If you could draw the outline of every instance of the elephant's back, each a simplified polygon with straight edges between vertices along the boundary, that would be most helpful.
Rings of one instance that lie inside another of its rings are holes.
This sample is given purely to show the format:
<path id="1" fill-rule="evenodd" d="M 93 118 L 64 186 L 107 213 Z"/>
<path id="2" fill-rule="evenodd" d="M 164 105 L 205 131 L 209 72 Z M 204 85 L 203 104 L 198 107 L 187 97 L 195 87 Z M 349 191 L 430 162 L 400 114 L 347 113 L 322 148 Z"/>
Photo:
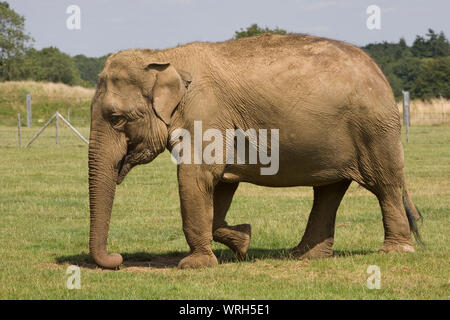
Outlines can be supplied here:
<path id="1" fill-rule="evenodd" d="M 258 96 L 266 95 L 268 100 L 282 102 L 283 106 L 291 110 L 301 108 L 305 106 L 320 108 L 325 104 L 339 106 L 351 102 L 359 106 L 364 104 L 366 108 L 384 108 L 393 109 L 394 101 L 391 88 L 385 77 L 374 61 L 362 50 L 352 45 L 340 41 L 300 34 L 278 35 L 266 35 L 259 36 L 218 43 L 206 44 L 206 52 L 210 52 L 209 56 L 213 69 L 220 70 L 217 78 L 224 77 L 224 86 L 247 87 L 253 89 Z"/>
<path id="2" fill-rule="evenodd" d="M 248 67 L 258 67 L 271 65 L 278 60 L 292 59 L 296 59 L 300 62 L 308 62 L 315 59 L 320 61 L 323 68 L 327 67 L 334 62 L 339 64 L 349 59 L 363 63 L 371 59 L 360 49 L 350 44 L 344 42 L 321 37 L 312 36 L 303 34 L 291 34 L 285 35 L 263 34 L 263 35 L 222 42 L 204 44 L 220 59 L 236 65 L 244 65 Z"/>

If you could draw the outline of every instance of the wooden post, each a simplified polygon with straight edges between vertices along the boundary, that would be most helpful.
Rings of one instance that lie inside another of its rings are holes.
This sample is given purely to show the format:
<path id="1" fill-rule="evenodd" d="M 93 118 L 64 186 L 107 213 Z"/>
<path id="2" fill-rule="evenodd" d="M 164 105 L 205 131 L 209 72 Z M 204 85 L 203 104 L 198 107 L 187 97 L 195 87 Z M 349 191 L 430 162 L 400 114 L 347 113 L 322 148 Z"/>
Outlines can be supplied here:
<path id="1" fill-rule="evenodd" d="M 70 122 L 70 107 L 68 107 L 67 114 L 67 121 Z"/>
<path id="2" fill-rule="evenodd" d="M 440 95 L 440 99 L 442 110 L 442 122 L 445 122 L 445 115 L 444 104 L 443 100 L 442 95 Z"/>
<path id="3" fill-rule="evenodd" d="M 57 146 L 59 142 L 58 139 L 58 135 L 59 131 L 58 133 L 59 127 L 58 123 L 59 113 L 57 112 L 54 114 L 56 115 L 55 119 L 55 123 L 56 135 L 55 134 L 56 138 L 56 144 Z"/>
<path id="4" fill-rule="evenodd" d="M 31 127 L 32 119 L 31 99 L 31 94 L 29 93 L 26 94 L 27 113 L 27 127 L 29 128 Z"/>
<path id="5" fill-rule="evenodd" d="M 21 122 L 20 113 L 18 113 L 17 116 L 18 133 L 18 140 L 19 148 L 20 148 L 22 144 L 21 143 Z"/>
<path id="6" fill-rule="evenodd" d="M 403 123 L 405 127 L 406 131 L 406 142 L 409 142 L 409 136 L 410 116 L 410 99 L 409 92 L 407 91 L 402 91 L 403 95 Z"/>

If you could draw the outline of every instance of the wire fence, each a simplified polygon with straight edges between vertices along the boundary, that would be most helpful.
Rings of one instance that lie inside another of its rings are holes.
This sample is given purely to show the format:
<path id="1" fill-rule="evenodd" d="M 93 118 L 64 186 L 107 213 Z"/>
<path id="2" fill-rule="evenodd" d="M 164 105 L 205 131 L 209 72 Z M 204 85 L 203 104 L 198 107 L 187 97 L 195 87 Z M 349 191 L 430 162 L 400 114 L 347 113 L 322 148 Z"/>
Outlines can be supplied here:
<path id="1" fill-rule="evenodd" d="M 442 123 L 449 122 L 450 120 L 450 114 L 446 113 L 413 113 L 411 112 L 410 118 L 411 124 L 424 123 Z"/>
<path id="2" fill-rule="evenodd" d="M 410 124 L 436 124 L 450 122 L 450 100 L 440 97 L 425 101 L 418 99 L 414 99 L 410 100 Z M 397 106 L 400 112 L 402 119 L 403 117 L 403 109 L 402 102 L 398 102 Z"/>

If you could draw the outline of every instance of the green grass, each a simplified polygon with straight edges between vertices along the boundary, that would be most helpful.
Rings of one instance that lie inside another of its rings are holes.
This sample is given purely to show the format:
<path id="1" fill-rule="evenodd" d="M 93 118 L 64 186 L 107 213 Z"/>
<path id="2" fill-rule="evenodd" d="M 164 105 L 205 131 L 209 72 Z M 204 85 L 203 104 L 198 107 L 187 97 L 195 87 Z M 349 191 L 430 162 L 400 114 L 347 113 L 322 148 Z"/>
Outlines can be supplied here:
<path id="1" fill-rule="evenodd" d="M 450 183 L 450 124 L 436 126 L 415 126 L 411 128 L 410 143 L 405 145 L 406 170 L 409 189 L 414 201 L 425 217 L 421 232 L 427 247 L 417 247 L 417 254 L 378 254 L 383 240 L 381 213 L 375 197 L 355 184 L 351 185 L 338 212 L 334 256 L 330 259 L 297 261 L 288 257 L 287 251 L 298 243 L 305 228 L 312 201 L 312 188 L 288 188 L 272 189 L 243 184 L 239 188 L 228 216 L 229 224 L 251 223 L 253 236 L 248 259 L 238 263 L 226 247 L 213 242 L 213 248 L 220 261 L 219 267 L 199 270 L 177 270 L 176 265 L 188 250 L 182 230 L 175 168 L 166 152 L 151 164 L 135 168 L 118 188 L 112 218 L 109 239 L 109 251 L 123 253 L 125 263 L 119 271 L 104 271 L 95 267 L 88 254 L 89 215 L 87 165 L 87 146 L 67 129 L 61 129 L 60 146 L 55 146 L 52 126 L 28 149 L 17 147 L 17 133 L 14 127 L 0 127 L 2 161 L 0 165 L 0 299 L 267 299 L 450 299 L 449 239 Z M 72 264 L 81 265 L 81 290 L 66 289 L 66 268 Z M 378 265 L 381 270 L 381 290 L 366 289 L 367 270 L 368 265 Z M 37 125 L 30 129 L 23 129 L 24 144 L 38 129 Z M 81 133 L 88 137 L 88 128 L 80 128 Z"/>

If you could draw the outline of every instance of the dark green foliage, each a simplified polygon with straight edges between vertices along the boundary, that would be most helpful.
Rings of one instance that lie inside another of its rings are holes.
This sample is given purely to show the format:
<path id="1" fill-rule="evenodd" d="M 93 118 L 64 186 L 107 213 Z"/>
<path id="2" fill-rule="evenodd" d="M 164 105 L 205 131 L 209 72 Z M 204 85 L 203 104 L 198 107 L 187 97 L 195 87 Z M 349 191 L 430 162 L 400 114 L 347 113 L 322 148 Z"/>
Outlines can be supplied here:
<path id="1" fill-rule="evenodd" d="M 422 98 L 423 99 L 428 99 L 442 96 L 443 98 L 450 99 L 450 55 L 449 56 L 443 57 L 432 59 L 426 59 L 422 65 L 417 77 L 412 86 L 411 91 L 413 96 Z"/>
<path id="2" fill-rule="evenodd" d="M 98 79 L 98 75 L 103 68 L 105 62 L 108 56 L 108 55 L 103 56 L 98 58 L 88 57 L 82 55 L 78 55 L 73 57 L 75 64 L 78 69 L 80 73 L 81 79 L 87 82 L 91 87 L 95 87 Z"/>
<path id="3" fill-rule="evenodd" d="M 449 56 L 450 54 L 450 45 L 447 39 L 442 31 L 438 34 L 433 31 L 434 30 L 428 28 L 427 39 L 421 36 L 417 36 L 411 48 L 411 51 L 414 56 L 419 57 L 427 58 Z"/>
<path id="4" fill-rule="evenodd" d="M 38 51 L 34 49 L 29 50 L 25 58 L 24 72 L 23 77 L 30 80 L 40 81 L 61 82 L 70 85 L 82 85 L 83 83 L 80 77 L 79 71 L 76 67 L 73 59 L 68 55 L 60 51 L 54 47 L 49 47 Z"/>
<path id="5" fill-rule="evenodd" d="M 438 34 L 431 29 L 429 29 L 426 37 L 418 36 L 410 48 L 402 37 L 398 43 L 389 43 L 385 42 L 365 45 L 363 49 L 375 60 L 382 70 L 390 83 L 396 98 L 400 99 L 402 95 L 402 90 L 411 91 L 411 98 L 429 99 L 440 96 L 448 98 L 450 96 L 449 89 L 450 67 L 450 44 L 442 31 Z"/>
<path id="6" fill-rule="evenodd" d="M 250 37 L 265 33 L 280 34 L 287 34 L 286 30 L 281 29 L 277 27 L 274 29 L 269 29 L 268 27 L 262 28 L 260 27 L 256 24 L 252 24 L 252 25 L 246 28 L 245 31 L 242 27 L 239 31 L 236 31 L 235 34 L 234 39 L 238 39 L 248 37 Z"/>
<path id="7" fill-rule="evenodd" d="M 16 69 L 18 62 L 26 52 L 28 48 L 28 44 L 33 40 L 29 35 L 25 33 L 24 26 L 25 19 L 10 8 L 8 2 L 0 2 L 0 80 L 9 80 L 17 76 L 21 72 Z"/>
<path id="8" fill-rule="evenodd" d="M 95 87 L 97 80 L 97 75 L 102 69 L 106 60 L 107 56 L 96 58 L 87 57 L 83 55 L 78 55 L 73 58 L 54 47 L 49 47 L 41 50 L 29 49 L 26 54 L 10 62 L 12 67 L 15 71 L 14 75 L 10 76 L 7 80 L 21 80 L 25 79 L 30 80 L 40 81 L 61 82 L 70 85 L 79 85 L 87 87 Z"/>

